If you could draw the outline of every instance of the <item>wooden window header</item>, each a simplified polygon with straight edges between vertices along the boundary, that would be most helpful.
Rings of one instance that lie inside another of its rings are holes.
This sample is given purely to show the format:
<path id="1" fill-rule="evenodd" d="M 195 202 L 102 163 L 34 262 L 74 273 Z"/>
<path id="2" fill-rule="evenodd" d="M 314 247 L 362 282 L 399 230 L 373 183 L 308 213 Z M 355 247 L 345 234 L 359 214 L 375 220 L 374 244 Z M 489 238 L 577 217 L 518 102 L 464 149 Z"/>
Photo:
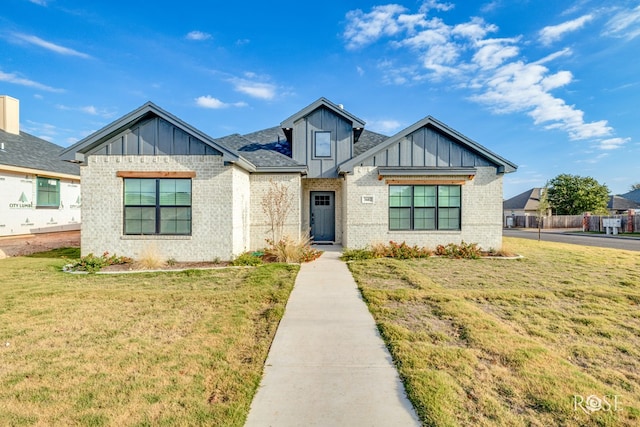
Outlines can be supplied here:
<path id="1" fill-rule="evenodd" d="M 436 179 L 386 179 L 386 184 L 389 185 L 463 185 L 467 182 L 466 180 Z"/>
<path id="2" fill-rule="evenodd" d="M 127 178 L 194 178 L 196 175 L 195 171 L 120 171 L 116 172 L 116 177 Z"/>

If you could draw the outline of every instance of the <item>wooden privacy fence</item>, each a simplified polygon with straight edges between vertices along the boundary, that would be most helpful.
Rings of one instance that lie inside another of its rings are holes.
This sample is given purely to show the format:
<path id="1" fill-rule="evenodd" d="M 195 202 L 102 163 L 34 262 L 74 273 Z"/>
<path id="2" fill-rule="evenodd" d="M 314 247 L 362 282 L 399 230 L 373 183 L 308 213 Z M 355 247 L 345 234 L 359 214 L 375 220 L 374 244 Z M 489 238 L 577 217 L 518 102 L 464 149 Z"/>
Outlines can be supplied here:
<path id="1" fill-rule="evenodd" d="M 542 217 L 542 229 L 574 228 L 583 229 L 584 225 L 584 231 L 606 232 L 602 220 L 606 218 L 621 218 L 621 229 L 618 231 L 622 233 L 629 232 L 640 232 L 640 215 L 619 214 L 621 215 L 610 215 L 606 216 L 594 215 L 557 215 Z M 509 227 L 507 218 L 512 218 L 512 228 L 538 228 L 538 222 L 539 218 L 536 216 L 523 216 L 511 216 L 505 217 L 504 227 Z"/>

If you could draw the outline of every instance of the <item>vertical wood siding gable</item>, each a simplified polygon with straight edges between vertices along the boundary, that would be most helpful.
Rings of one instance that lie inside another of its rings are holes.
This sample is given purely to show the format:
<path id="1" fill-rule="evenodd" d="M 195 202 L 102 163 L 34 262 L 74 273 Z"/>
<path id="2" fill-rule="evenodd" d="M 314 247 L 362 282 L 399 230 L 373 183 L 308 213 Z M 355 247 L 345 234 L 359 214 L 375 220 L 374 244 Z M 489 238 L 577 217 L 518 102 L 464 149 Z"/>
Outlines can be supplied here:
<path id="1" fill-rule="evenodd" d="M 459 143 L 445 135 L 429 127 L 422 127 L 385 149 L 374 154 L 363 161 L 360 165 L 367 166 L 430 167 L 476 167 L 493 165 L 488 160 L 474 153 Z"/>
<path id="2" fill-rule="evenodd" d="M 160 118 L 156 117 L 135 125 L 121 134 L 107 141 L 91 154 L 104 155 L 222 155 L 222 153 L 195 137 L 190 135 Z"/>
<path id="3" fill-rule="evenodd" d="M 337 166 L 353 157 L 353 133 L 352 124 L 326 108 L 319 108 L 294 124 L 293 134 L 293 145 L 292 149 L 293 159 L 308 166 L 308 178 L 337 178 Z M 314 151 L 315 133 L 319 131 L 331 131 L 331 157 L 316 157 Z"/>

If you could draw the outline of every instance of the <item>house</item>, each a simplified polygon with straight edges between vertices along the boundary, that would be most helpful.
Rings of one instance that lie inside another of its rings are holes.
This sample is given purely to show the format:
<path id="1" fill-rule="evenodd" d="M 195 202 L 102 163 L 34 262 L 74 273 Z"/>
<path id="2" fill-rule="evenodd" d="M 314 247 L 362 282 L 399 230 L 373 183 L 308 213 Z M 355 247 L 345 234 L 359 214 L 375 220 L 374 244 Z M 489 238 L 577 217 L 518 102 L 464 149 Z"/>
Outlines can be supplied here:
<path id="1" fill-rule="evenodd" d="M 640 189 L 636 189 L 621 195 L 620 196 L 624 198 L 640 204 Z"/>
<path id="2" fill-rule="evenodd" d="M 0 236 L 8 236 L 74 230 L 80 230 L 81 212 L 80 168 L 76 165 L 58 159 L 62 147 L 21 131 L 19 121 L 19 100 L 6 95 L 0 97 Z"/>
<path id="3" fill-rule="evenodd" d="M 635 210 L 640 210 L 640 203 L 638 203 L 625 197 L 618 195 L 613 195 L 609 197 L 607 208 L 611 215 L 624 214 L 628 213 L 630 209 Z"/>
<path id="4" fill-rule="evenodd" d="M 391 240 L 430 247 L 446 243 L 475 242 L 485 249 L 502 247 L 502 175 L 517 170 L 515 165 L 430 116 L 389 137 L 365 130 L 365 122 L 339 105 L 322 97 L 274 127 L 245 135 L 235 134 L 220 138 L 212 138 L 152 103 L 147 103 L 63 151 L 60 158 L 81 164 L 83 212 L 82 254 L 110 252 L 135 258 L 151 247 L 167 259 L 192 260 L 230 259 L 245 251 L 264 247 L 272 227 L 261 205 L 273 182 L 286 187 L 293 198 L 293 205 L 284 221 L 285 232 L 295 237 L 309 231 L 315 242 L 329 242 L 353 248 Z"/>
<path id="5" fill-rule="evenodd" d="M 509 199 L 505 200 L 503 203 L 503 209 L 505 221 L 505 225 L 508 217 L 527 216 L 537 217 L 540 202 L 540 198 L 545 188 L 537 188 L 532 188 Z M 546 216 L 551 215 L 551 209 L 549 208 Z"/>

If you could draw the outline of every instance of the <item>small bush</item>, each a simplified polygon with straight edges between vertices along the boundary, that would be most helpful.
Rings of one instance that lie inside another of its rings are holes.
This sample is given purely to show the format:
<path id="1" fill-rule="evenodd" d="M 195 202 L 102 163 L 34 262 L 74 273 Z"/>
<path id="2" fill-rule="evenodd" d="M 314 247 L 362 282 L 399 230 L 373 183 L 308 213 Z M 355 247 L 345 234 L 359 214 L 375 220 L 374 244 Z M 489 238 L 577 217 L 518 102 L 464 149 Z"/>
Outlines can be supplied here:
<path id="1" fill-rule="evenodd" d="M 105 252 L 100 256 L 98 257 L 91 253 L 68 265 L 63 269 L 66 271 L 86 271 L 90 273 L 94 273 L 101 270 L 103 267 L 111 265 L 132 263 L 132 259 L 127 257 L 113 255 L 109 255 L 109 252 Z"/>
<path id="2" fill-rule="evenodd" d="M 371 248 L 359 249 L 350 249 L 344 251 L 341 259 L 346 261 L 382 258 L 410 259 L 421 258 L 427 258 L 433 254 L 429 249 L 415 245 L 411 246 L 407 245 L 406 242 L 398 243 L 391 240 L 387 246 L 381 243 L 374 244 Z"/>
<path id="3" fill-rule="evenodd" d="M 263 264 L 263 261 L 261 257 L 249 252 L 245 252 L 233 260 L 230 264 L 234 266 L 257 266 Z"/>
<path id="4" fill-rule="evenodd" d="M 382 256 L 375 256 L 375 254 L 372 250 L 364 249 L 345 249 L 342 254 L 341 259 L 344 261 L 355 261 L 364 260 L 378 258 Z"/>
<path id="5" fill-rule="evenodd" d="M 463 259 L 478 259 L 481 257 L 482 253 L 477 243 L 466 243 L 463 241 L 458 245 L 450 242 L 447 246 L 442 245 L 438 245 L 435 250 L 436 255 L 442 256 L 450 258 Z"/>
<path id="6" fill-rule="evenodd" d="M 143 269 L 147 269 L 151 270 L 161 268 L 164 264 L 159 250 L 155 244 L 147 244 L 143 249 L 139 257 L 136 261 L 137 266 Z"/>

